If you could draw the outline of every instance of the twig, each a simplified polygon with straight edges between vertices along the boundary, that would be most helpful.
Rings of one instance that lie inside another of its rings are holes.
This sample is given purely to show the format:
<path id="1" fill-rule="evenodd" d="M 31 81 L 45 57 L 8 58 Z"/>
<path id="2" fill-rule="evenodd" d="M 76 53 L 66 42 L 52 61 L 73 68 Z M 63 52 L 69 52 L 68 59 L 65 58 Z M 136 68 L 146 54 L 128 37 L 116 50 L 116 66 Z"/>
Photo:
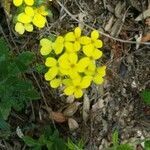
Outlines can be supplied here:
<path id="1" fill-rule="evenodd" d="M 112 39 L 116 41 L 118 41 L 124 43 L 133 44 L 137 44 L 150 45 L 150 42 L 139 42 L 127 40 L 120 39 L 112 36 L 108 34 L 98 30 L 100 34 L 104 36 Z M 92 30 L 95 30 L 95 28 L 94 28 L 83 22 L 82 22 L 75 17 L 75 15 L 71 14 L 66 8 L 60 1 L 56 0 L 57 2 L 68 15 L 73 19 L 79 23 L 81 23 L 87 27 Z"/>

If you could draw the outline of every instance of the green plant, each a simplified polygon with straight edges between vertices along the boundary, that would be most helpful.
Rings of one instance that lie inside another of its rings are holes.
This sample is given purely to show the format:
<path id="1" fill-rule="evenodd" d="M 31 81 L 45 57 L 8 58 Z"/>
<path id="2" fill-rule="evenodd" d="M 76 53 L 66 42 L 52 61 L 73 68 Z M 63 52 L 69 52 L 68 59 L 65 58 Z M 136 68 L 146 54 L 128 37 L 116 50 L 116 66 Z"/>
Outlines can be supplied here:
<path id="1" fill-rule="evenodd" d="M 119 144 L 119 135 L 117 130 L 113 133 L 112 137 L 113 147 L 109 150 L 133 150 L 133 147 L 128 144 Z"/>
<path id="2" fill-rule="evenodd" d="M 28 136 L 25 136 L 22 138 L 26 145 L 32 150 L 42 150 L 44 148 L 48 150 L 67 150 L 67 147 L 64 140 L 63 139 L 59 137 L 59 133 L 58 130 L 55 129 L 54 131 L 51 127 L 48 127 L 44 129 L 44 133 L 40 135 L 40 137 L 36 139 L 32 138 Z"/>
<path id="3" fill-rule="evenodd" d="M 84 146 L 83 140 L 81 140 L 77 143 L 74 143 L 69 137 L 67 144 L 66 144 L 69 150 L 83 150 Z"/>
<path id="4" fill-rule="evenodd" d="M 32 53 L 28 51 L 20 53 L 18 56 L 14 56 L 9 49 L 7 45 L 3 39 L 1 37 L 0 40 L 0 111 L 1 117 L 6 121 L 11 111 L 11 109 L 18 111 L 24 108 L 25 104 L 31 100 L 39 99 L 39 95 L 33 86 L 31 81 L 26 79 L 23 77 L 23 73 L 25 73 L 28 71 L 29 67 L 29 65 L 32 61 L 34 57 L 33 53 Z"/>
<path id="5" fill-rule="evenodd" d="M 144 150 L 150 150 L 150 140 L 145 140 L 144 145 Z"/>
<path id="6" fill-rule="evenodd" d="M 150 105 L 150 89 L 145 89 L 147 90 L 143 90 L 140 95 L 145 103 L 149 105 Z"/>

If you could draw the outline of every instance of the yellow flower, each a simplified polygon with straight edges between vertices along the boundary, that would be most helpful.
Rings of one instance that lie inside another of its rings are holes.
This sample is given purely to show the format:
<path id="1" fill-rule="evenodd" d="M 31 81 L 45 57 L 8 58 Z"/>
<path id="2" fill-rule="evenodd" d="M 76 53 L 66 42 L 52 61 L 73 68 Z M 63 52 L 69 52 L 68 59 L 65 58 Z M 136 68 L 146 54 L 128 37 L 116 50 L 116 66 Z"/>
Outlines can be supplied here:
<path id="1" fill-rule="evenodd" d="M 61 56 L 60 57 L 58 60 L 58 61 L 60 68 L 60 72 L 65 75 L 68 75 L 72 78 L 77 78 L 75 77 L 79 76 L 78 71 L 77 60 L 78 62 L 78 55 L 74 53 L 71 53 L 69 54 L 66 53 Z"/>
<path id="2" fill-rule="evenodd" d="M 98 39 L 99 37 L 99 32 L 96 30 L 95 30 L 91 32 L 91 44 L 96 48 L 101 48 L 103 45 L 102 41 Z"/>
<path id="3" fill-rule="evenodd" d="M 58 36 L 53 44 L 53 48 L 56 54 L 60 54 L 63 50 L 64 46 L 64 38 L 62 36 Z"/>
<path id="4" fill-rule="evenodd" d="M 100 58 L 102 55 L 102 51 L 99 50 L 95 48 L 94 49 L 92 44 L 88 44 L 90 45 L 83 46 L 83 53 L 87 56 L 92 60 L 96 60 Z"/>
<path id="5" fill-rule="evenodd" d="M 96 84 L 102 84 L 104 80 L 103 78 L 106 74 L 106 66 L 103 66 L 98 68 L 97 67 L 95 75 L 93 77 L 93 82 Z"/>
<path id="6" fill-rule="evenodd" d="M 85 41 L 88 43 L 90 42 L 90 38 L 89 38 L 85 36 L 82 37 L 81 35 L 81 31 L 80 27 L 76 27 L 74 31 L 75 32 L 69 32 L 65 35 L 64 40 L 65 38 L 65 47 L 67 52 L 76 52 L 80 50 L 81 48 L 81 43 L 82 45 L 84 40 Z"/>
<path id="7" fill-rule="evenodd" d="M 25 30 L 29 32 L 32 32 L 33 30 L 33 25 L 31 24 L 24 24 Z"/>
<path id="8" fill-rule="evenodd" d="M 44 38 L 40 40 L 40 43 L 41 47 L 40 52 L 42 55 L 46 55 L 50 54 L 50 53 L 52 50 L 52 41 L 48 40 L 50 39 Z"/>
<path id="9" fill-rule="evenodd" d="M 90 76 L 84 76 L 83 78 L 79 77 L 73 80 L 72 79 L 72 84 L 71 85 L 66 87 L 64 91 L 65 94 L 68 95 L 74 95 L 75 98 L 79 98 L 82 97 L 83 93 L 83 89 L 85 89 L 89 87 L 90 86 L 92 77 Z"/>
<path id="10" fill-rule="evenodd" d="M 35 13 L 34 14 L 34 9 L 32 7 L 26 6 L 25 9 L 26 16 L 27 15 L 31 17 L 33 17 Z"/>
<path id="11" fill-rule="evenodd" d="M 24 1 L 25 4 L 31 6 L 34 4 L 34 0 L 19 0 L 13 0 L 13 4 L 17 7 L 21 6 L 23 3 L 23 1 Z"/>

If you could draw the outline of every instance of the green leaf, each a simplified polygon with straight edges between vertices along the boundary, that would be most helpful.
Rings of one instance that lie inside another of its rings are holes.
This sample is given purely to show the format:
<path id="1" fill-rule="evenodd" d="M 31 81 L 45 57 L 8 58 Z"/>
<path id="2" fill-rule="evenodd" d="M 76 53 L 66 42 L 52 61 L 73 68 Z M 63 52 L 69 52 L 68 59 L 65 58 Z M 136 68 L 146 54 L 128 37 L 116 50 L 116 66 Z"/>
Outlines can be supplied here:
<path id="1" fill-rule="evenodd" d="M 118 131 L 116 129 L 112 136 L 112 141 L 114 146 L 118 146 L 119 142 L 119 138 Z"/>
<path id="2" fill-rule="evenodd" d="M 11 104 L 6 103 L 2 102 L 4 103 L 1 102 L 0 105 L 0 112 L 2 116 L 4 119 L 4 120 L 8 120 L 7 119 L 11 111 Z"/>
<path id="3" fill-rule="evenodd" d="M 140 94 L 143 100 L 146 104 L 150 105 L 150 90 L 148 89 L 145 90 L 141 92 L 143 93 Z"/>
<path id="4" fill-rule="evenodd" d="M 145 149 L 143 150 L 150 150 L 150 140 L 146 140 L 144 143 L 144 147 Z"/>
<path id="5" fill-rule="evenodd" d="M 22 53 L 18 55 L 16 59 L 23 63 L 23 64 L 28 65 L 33 61 L 34 57 L 34 53 L 33 53 L 29 51 L 24 51 L 26 52 L 22 52 Z"/>

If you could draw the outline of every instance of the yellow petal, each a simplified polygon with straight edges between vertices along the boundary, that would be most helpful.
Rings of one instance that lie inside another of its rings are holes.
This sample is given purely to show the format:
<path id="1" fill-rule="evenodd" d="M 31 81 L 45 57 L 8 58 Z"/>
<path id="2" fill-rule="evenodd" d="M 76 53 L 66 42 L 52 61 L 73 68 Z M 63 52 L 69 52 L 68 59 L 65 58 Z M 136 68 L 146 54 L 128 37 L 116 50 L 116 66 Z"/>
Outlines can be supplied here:
<path id="1" fill-rule="evenodd" d="M 74 86 L 80 86 L 81 82 L 81 77 L 79 76 L 78 78 L 74 78 L 72 81 Z"/>
<path id="2" fill-rule="evenodd" d="M 75 51 L 79 51 L 81 48 L 81 46 L 79 42 L 75 41 L 73 44 L 73 50 Z"/>
<path id="3" fill-rule="evenodd" d="M 93 58 L 94 59 L 96 59 L 94 60 L 101 58 L 102 54 L 103 54 L 102 51 L 101 51 L 97 49 L 96 48 L 93 52 L 93 56 L 92 54 Z"/>
<path id="4" fill-rule="evenodd" d="M 103 46 L 103 42 L 100 40 L 96 40 L 94 43 L 95 48 L 101 48 Z"/>
<path id="5" fill-rule="evenodd" d="M 64 93 L 67 95 L 72 95 L 74 92 L 74 87 L 73 86 L 69 86 L 65 88 Z"/>
<path id="6" fill-rule="evenodd" d="M 82 78 L 81 87 L 84 88 L 88 88 L 90 85 L 92 80 L 92 76 L 85 76 Z"/>
<path id="7" fill-rule="evenodd" d="M 41 55 L 44 55 L 42 56 L 47 55 L 53 50 L 51 48 L 44 46 L 45 47 L 41 47 L 40 51 Z"/>
<path id="8" fill-rule="evenodd" d="M 56 78 L 50 81 L 50 86 L 53 88 L 58 88 L 59 87 L 61 83 L 61 79 L 58 79 Z"/>
<path id="9" fill-rule="evenodd" d="M 97 74 L 93 79 L 93 82 L 96 84 L 102 84 L 104 80 L 102 76 L 101 78 L 101 76 Z"/>
<path id="10" fill-rule="evenodd" d="M 25 32 L 25 28 L 23 24 L 19 22 L 17 22 L 15 26 L 15 31 L 19 33 L 19 34 L 23 34 Z"/>
<path id="11" fill-rule="evenodd" d="M 57 67 L 53 67 L 49 69 L 47 73 L 46 72 L 44 78 L 45 76 L 45 80 L 49 81 L 55 78 L 58 73 L 58 68 Z"/>
<path id="12" fill-rule="evenodd" d="M 32 20 L 32 18 L 26 14 L 24 13 L 20 13 L 17 18 L 18 21 L 22 23 L 25 23 L 26 24 L 31 22 Z"/>
<path id="13" fill-rule="evenodd" d="M 32 7 L 26 6 L 25 8 L 25 12 L 27 15 L 32 17 L 33 15 L 34 17 L 34 9 Z"/>
<path id="14" fill-rule="evenodd" d="M 21 5 L 22 5 L 23 1 L 24 0 L 13 0 L 13 4 L 17 7 Z"/>
<path id="15" fill-rule="evenodd" d="M 100 76 L 103 77 L 106 75 L 106 66 L 102 66 L 102 67 L 97 68 L 97 71 Z"/>
<path id="16" fill-rule="evenodd" d="M 52 42 L 48 39 L 46 38 L 44 38 L 40 40 L 40 45 L 42 46 L 51 47 L 52 46 Z"/>
<path id="17" fill-rule="evenodd" d="M 78 55 L 74 53 L 72 53 L 68 55 L 68 60 L 71 62 L 69 63 L 76 64 L 78 60 Z"/>
<path id="18" fill-rule="evenodd" d="M 68 62 L 67 59 L 68 59 L 68 55 L 69 54 L 65 53 L 59 57 L 58 60 L 59 65 L 63 67 L 63 63 L 67 61 Z M 67 64 L 68 64 L 68 63 L 67 63 Z"/>
<path id="19" fill-rule="evenodd" d="M 84 45 L 90 44 L 91 42 L 91 38 L 90 38 L 86 36 L 82 36 L 80 39 L 80 43 Z"/>
<path id="20" fill-rule="evenodd" d="M 83 91 L 80 89 L 78 89 L 74 91 L 74 94 L 75 98 L 81 98 L 83 95 Z"/>
<path id="21" fill-rule="evenodd" d="M 80 59 L 77 65 L 78 71 L 79 72 L 84 72 L 86 67 L 89 65 L 90 61 L 91 60 L 87 57 L 84 57 Z"/>
<path id="22" fill-rule="evenodd" d="M 46 65 L 48 67 L 52 67 L 57 65 L 57 63 L 56 59 L 52 57 L 50 57 L 46 58 L 45 66 Z"/>
<path id="23" fill-rule="evenodd" d="M 70 42 L 75 41 L 75 36 L 73 32 L 70 32 L 66 34 L 65 37 L 64 37 L 66 42 Z"/>
<path id="24" fill-rule="evenodd" d="M 68 78 L 67 79 L 63 79 L 62 83 L 66 86 L 68 86 L 72 85 L 72 80 Z"/>
<path id="25" fill-rule="evenodd" d="M 33 25 L 31 24 L 24 24 L 25 30 L 29 32 L 32 32 L 33 30 Z"/>
<path id="26" fill-rule="evenodd" d="M 25 4 L 31 6 L 34 4 L 34 0 L 24 0 Z"/>
<path id="27" fill-rule="evenodd" d="M 32 21 L 35 26 L 39 28 L 43 28 L 45 25 L 47 21 L 45 17 L 39 14 L 35 14 L 35 15 Z"/>
<path id="28" fill-rule="evenodd" d="M 78 39 L 81 35 L 81 28 L 80 27 L 76 27 L 74 31 L 76 39 L 77 37 Z"/>
<path id="29" fill-rule="evenodd" d="M 86 75 L 94 75 L 96 67 L 95 63 L 91 62 L 90 62 L 88 66 L 88 68 L 87 66 L 84 72 Z"/>
<path id="30" fill-rule="evenodd" d="M 73 52 L 73 43 L 69 42 L 65 42 L 65 47 L 67 52 Z"/>
<path id="31" fill-rule="evenodd" d="M 83 46 L 83 53 L 87 56 L 89 57 L 93 55 L 94 48 L 92 44 L 88 44 L 90 45 Z"/>
<path id="32" fill-rule="evenodd" d="M 68 74 L 71 79 L 75 79 L 80 77 L 79 73 L 75 70 L 74 69 L 70 69 L 69 71 L 68 69 Z"/>
<path id="33" fill-rule="evenodd" d="M 94 41 L 98 39 L 99 37 L 99 32 L 96 30 L 95 30 L 91 32 L 91 39 Z"/>
<path id="34" fill-rule="evenodd" d="M 38 13 L 44 16 L 47 16 L 48 14 L 47 10 L 46 12 L 46 7 L 42 5 L 43 6 L 40 6 L 37 10 Z"/>

